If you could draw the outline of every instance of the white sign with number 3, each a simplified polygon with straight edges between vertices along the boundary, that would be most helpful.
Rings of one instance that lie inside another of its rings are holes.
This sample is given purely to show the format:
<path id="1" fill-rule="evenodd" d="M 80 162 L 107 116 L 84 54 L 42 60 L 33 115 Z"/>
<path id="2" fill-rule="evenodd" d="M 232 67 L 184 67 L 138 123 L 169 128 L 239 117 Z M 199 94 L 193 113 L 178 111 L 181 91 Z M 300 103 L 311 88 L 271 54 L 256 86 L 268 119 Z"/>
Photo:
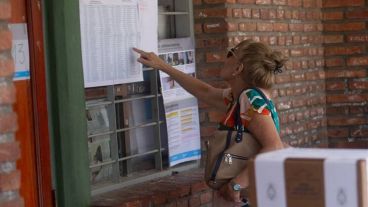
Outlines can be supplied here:
<path id="1" fill-rule="evenodd" d="M 22 80 L 29 79 L 30 77 L 30 69 L 29 52 L 29 48 L 27 30 L 27 25 L 22 23 L 20 24 L 11 24 L 10 23 L 9 28 L 12 33 L 13 37 L 12 46 L 12 54 L 14 61 L 15 67 L 14 80 Z"/>

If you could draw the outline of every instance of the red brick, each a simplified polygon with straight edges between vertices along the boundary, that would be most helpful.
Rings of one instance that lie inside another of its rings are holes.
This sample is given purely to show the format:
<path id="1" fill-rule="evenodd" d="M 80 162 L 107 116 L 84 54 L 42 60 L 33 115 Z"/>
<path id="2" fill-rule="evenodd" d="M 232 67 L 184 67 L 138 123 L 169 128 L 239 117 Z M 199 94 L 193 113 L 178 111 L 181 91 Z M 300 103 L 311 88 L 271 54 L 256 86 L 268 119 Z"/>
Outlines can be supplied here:
<path id="1" fill-rule="evenodd" d="M 368 142 L 364 141 L 356 141 L 352 142 L 340 141 L 336 142 L 335 140 L 331 141 L 330 142 L 328 148 L 335 148 L 352 149 L 367 149 L 368 147 Z M 347 136 L 343 138 L 347 138 L 349 136 Z"/>
<path id="2" fill-rule="evenodd" d="M 207 39 L 196 38 L 196 47 L 199 48 L 220 48 L 218 47 L 226 48 L 228 45 L 228 39 L 226 38 L 210 38 L 212 39 L 205 38 Z"/>
<path id="3" fill-rule="evenodd" d="M 200 130 L 201 137 L 202 136 L 206 136 L 204 137 L 209 136 L 213 136 L 215 132 L 217 129 L 217 127 L 211 126 L 213 127 L 208 127 L 202 126 Z"/>
<path id="4" fill-rule="evenodd" d="M 173 203 L 166 204 L 165 207 L 176 207 L 176 202 L 171 202 Z"/>
<path id="5" fill-rule="evenodd" d="M 196 5 L 201 5 L 202 4 L 202 0 L 193 0 L 193 4 Z"/>
<path id="6" fill-rule="evenodd" d="M 270 13 L 269 9 L 260 9 L 261 20 L 262 19 L 270 19 Z"/>
<path id="7" fill-rule="evenodd" d="M 19 145 L 17 142 L 11 142 L 7 143 L 4 143 L 0 144 L 0 162 L 12 161 L 16 161 L 20 156 L 20 152 Z"/>
<path id="8" fill-rule="evenodd" d="M 333 117 L 329 117 L 328 121 L 328 125 L 331 126 L 351 126 L 363 124 L 367 124 L 368 123 L 366 118 L 362 117 L 343 117 L 339 118 Z"/>
<path id="9" fill-rule="evenodd" d="M 255 19 L 259 19 L 260 17 L 260 10 L 258 9 L 252 9 L 252 18 Z"/>
<path id="10" fill-rule="evenodd" d="M 276 12 L 276 17 L 279 19 L 284 19 L 285 17 L 285 10 L 281 9 L 277 9 Z"/>
<path id="11" fill-rule="evenodd" d="M 205 182 L 204 181 L 202 182 L 198 182 L 191 185 L 191 193 L 193 194 L 204 191 L 209 189 L 209 188 Z M 202 133 L 201 134 L 202 136 Z"/>
<path id="12" fill-rule="evenodd" d="M 195 18 L 202 18 L 219 17 L 231 17 L 231 10 L 229 9 L 219 9 L 215 8 L 213 9 L 201 9 L 195 10 L 194 15 Z"/>
<path id="13" fill-rule="evenodd" d="M 342 35 L 326 35 L 322 38 L 324 38 L 324 43 L 340 43 L 344 42 L 344 36 Z"/>
<path id="14" fill-rule="evenodd" d="M 285 36 L 281 36 L 279 37 L 278 38 L 278 45 L 285 45 L 286 44 L 286 40 Z"/>
<path id="15" fill-rule="evenodd" d="M 223 22 L 219 22 L 215 23 L 206 23 L 203 25 L 203 29 L 205 33 L 222 33 L 227 31 L 228 27 L 227 23 Z"/>
<path id="16" fill-rule="evenodd" d="M 299 19 L 299 11 L 295 10 L 293 10 L 292 13 L 292 19 L 297 19 L 295 20 Z"/>
<path id="17" fill-rule="evenodd" d="M 11 112 L 7 113 L 2 113 L 0 117 L 0 133 L 4 133 L 13 132 L 17 129 L 17 117 L 15 113 Z"/>
<path id="18" fill-rule="evenodd" d="M 356 127 L 351 129 L 351 136 L 357 138 L 364 138 L 368 137 L 368 129 L 366 128 L 360 127 Z M 362 145 L 360 146 L 359 147 L 363 146 L 362 147 L 362 148 L 367 149 L 368 147 L 368 142 L 365 141 L 365 145 L 362 144 L 364 143 L 358 143 Z"/>
<path id="19" fill-rule="evenodd" d="M 239 31 L 249 32 L 252 31 L 256 31 L 257 29 L 257 24 L 255 23 L 240 23 L 239 26 Z"/>
<path id="20" fill-rule="evenodd" d="M 185 200 L 181 200 L 177 201 L 176 206 L 179 207 L 188 207 L 189 205 L 189 203 L 187 199 L 183 199 Z"/>
<path id="21" fill-rule="evenodd" d="M 273 4 L 278 5 L 286 5 L 287 1 L 288 0 L 273 0 Z"/>
<path id="22" fill-rule="evenodd" d="M 290 77 L 292 77 L 292 81 L 296 82 L 299 81 L 304 81 L 305 79 L 305 75 L 303 74 L 295 74 Z"/>
<path id="23" fill-rule="evenodd" d="M 368 90 L 368 81 L 351 81 L 353 82 L 349 82 L 349 88 L 352 89 L 357 89 Z"/>
<path id="24" fill-rule="evenodd" d="M 316 0 L 303 0 L 303 7 L 308 8 L 312 8 L 317 7 L 317 5 Z"/>
<path id="25" fill-rule="evenodd" d="M 202 24 L 195 24 L 194 27 L 195 34 L 200 34 L 204 31 L 203 30 Z"/>
<path id="26" fill-rule="evenodd" d="M 344 46 L 346 47 L 329 47 L 325 48 L 325 55 L 329 56 L 336 55 L 346 55 L 359 54 L 363 53 L 364 49 L 363 47 L 359 46 L 354 46 L 348 47 Z"/>
<path id="27" fill-rule="evenodd" d="M 205 192 L 200 195 L 200 199 L 201 205 L 206 204 L 211 202 L 213 198 L 212 193 L 213 195 L 212 191 L 208 191 L 210 192 Z"/>
<path id="28" fill-rule="evenodd" d="M 328 131 L 328 137 L 333 138 L 347 138 L 349 135 L 349 130 L 348 128 L 344 128 L 338 127 L 340 128 L 329 128 Z"/>
<path id="29" fill-rule="evenodd" d="M 2 50 L 6 50 L 11 49 L 12 45 L 12 33 L 8 30 L 0 30 L 0 51 Z"/>
<path id="30" fill-rule="evenodd" d="M 251 18 L 252 14 L 252 10 L 249 8 L 243 8 L 242 11 L 242 16 L 245 18 Z"/>
<path id="31" fill-rule="evenodd" d="M 215 67 L 211 68 L 203 68 L 202 70 L 202 68 L 198 70 L 198 77 L 201 78 L 210 78 L 219 77 L 221 69 L 222 68 L 218 68 Z"/>
<path id="32" fill-rule="evenodd" d="M 304 55 L 303 50 L 304 49 L 291 49 L 290 51 L 290 55 L 293 56 L 303 56 Z"/>
<path id="33" fill-rule="evenodd" d="M 274 23 L 274 31 L 279 32 L 287 32 L 288 30 L 288 24 L 286 23 Z"/>
<path id="34" fill-rule="evenodd" d="M 364 116 L 366 115 L 364 114 L 368 114 L 368 105 L 360 105 L 355 106 L 350 106 L 350 113 L 353 114 L 358 114 Z"/>
<path id="35" fill-rule="evenodd" d="M 0 105 L 3 104 L 11 104 L 15 102 L 15 89 L 13 84 L 4 84 L 0 85 Z"/>
<path id="36" fill-rule="evenodd" d="M 13 59 L 8 59 L 0 58 L 0 77 L 7 77 L 12 75 L 14 71 L 15 67 Z"/>
<path id="37" fill-rule="evenodd" d="M 273 24 L 271 23 L 257 23 L 257 30 L 263 32 L 268 32 L 273 31 Z"/>
<path id="38" fill-rule="evenodd" d="M 213 4 L 228 3 L 234 3 L 237 1 L 233 0 L 202 0 L 206 3 L 209 4 Z"/>
<path id="39" fill-rule="evenodd" d="M 363 102 L 367 100 L 368 100 L 368 94 L 338 94 L 336 95 L 327 95 L 327 102 L 330 103 L 358 103 Z"/>
<path id="40" fill-rule="evenodd" d="M 363 34 L 360 34 L 356 35 L 348 35 L 347 37 L 347 41 L 350 42 L 368 42 L 368 35 Z"/>
<path id="41" fill-rule="evenodd" d="M 271 0 L 256 0 L 256 4 L 271 4 Z"/>
<path id="42" fill-rule="evenodd" d="M 323 13 L 323 19 L 326 20 L 338 20 L 343 19 L 343 12 L 341 11 L 337 11 L 327 12 L 327 11 Z"/>
<path id="43" fill-rule="evenodd" d="M 11 17 L 11 6 L 10 1 L 4 1 L 0 2 L 0 19 L 5 20 L 10 19 Z"/>
<path id="44" fill-rule="evenodd" d="M 347 64 L 349 66 L 357 66 L 368 65 L 368 56 L 363 56 L 365 57 L 353 57 L 348 59 Z"/>
<path id="45" fill-rule="evenodd" d="M 254 4 L 255 2 L 255 0 L 237 0 L 238 3 L 243 4 Z"/>
<path id="46" fill-rule="evenodd" d="M 0 191 L 5 192 L 3 191 L 8 191 L 17 190 L 20 186 L 20 175 L 19 171 L 13 171 L 9 173 L 1 173 L 0 176 Z"/>
<path id="47" fill-rule="evenodd" d="M 163 193 L 159 193 L 152 196 L 152 201 L 155 206 L 158 206 L 166 203 L 167 201 L 167 195 L 166 195 Z"/>
<path id="48" fill-rule="evenodd" d="M 299 107 L 306 106 L 304 105 L 308 102 L 306 100 L 302 98 L 300 98 L 292 100 L 292 106 L 293 108 L 297 108 Z M 300 119 L 301 119 L 305 118 L 302 112 L 301 115 Z M 297 119 L 299 119 L 298 117 Z"/>
<path id="49" fill-rule="evenodd" d="M 364 6 L 364 0 L 324 0 L 323 3 L 323 7 L 343 7 L 360 6 Z"/>
<path id="50" fill-rule="evenodd" d="M 228 22 L 227 25 L 227 31 L 232 32 L 238 31 L 238 24 L 233 22 Z"/>
<path id="51" fill-rule="evenodd" d="M 365 30 L 366 28 L 366 26 L 364 22 L 350 22 L 348 23 L 325 23 L 324 26 L 324 31 L 352 31 Z"/>
<path id="52" fill-rule="evenodd" d="M 302 24 L 289 24 L 289 28 L 291 32 L 302 32 L 304 29 L 304 25 Z"/>
<path id="53" fill-rule="evenodd" d="M 194 195 L 196 196 L 192 196 L 189 200 L 189 207 L 199 207 L 201 205 L 200 198 L 198 195 Z"/>
<path id="54" fill-rule="evenodd" d="M 346 85 L 345 81 L 330 81 L 326 83 L 326 89 L 329 90 L 342 90 L 346 89 Z"/>
<path id="55" fill-rule="evenodd" d="M 313 13 L 312 11 L 313 17 L 313 19 L 317 20 L 321 20 L 322 18 L 322 12 L 320 11 L 314 11 Z"/>
<path id="56" fill-rule="evenodd" d="M 271 19 L 275 19 L 277 15 L 276 12 L 276 10 L 274 9 L 270 9 L 269 12 L 269 16 Z"/>
<path id="57" fill-rule="evenodd" d="M 272 45 L 270 46 L 275 45 L 277 44 L 277 37 L 276 36 L 273 36 L 269 37 L 269 45 Z"/>
<path id="58" fill-rule="evenodd" d="M 349 107 L 345 106 L 334 107 L 328 106 L 327 107 L 326 111 L 327 115 L 331 116 L 329 115 L 337 115 L 335 114 L 344 115 L 349 115 Z"/>
<path id="59" fill-rule="evenodd" d="M 341 70 L 328 70 L 330 71 L 326 71 L 326 78 L 365 78 L 367 74 L 368 73 L 364 70 L 354 70 L 348 71 L 350 70 L 345 71 Z"/>
<path id="60" fill-rule="evenodd" d="M 7 201 L 1 201 L 0 205 L 2 206 L 0 207 L 22 207 L 24 206 L 24 202 L 23 200 L 19 198 L 14 198 L 16 199 L 12 199 Z"/>
<path id="61" fill-rule="evenodd" d="M 224 118 L 224 114 L 223 112 L 215 111 L 209 111 L 208 113 L 208 117 L 210 122 L 219 122 Z"/>
<path id="62" fill-rule="evenodd" d="M 286 83 L 291 81 L 291 79 L 290 75 L 277 75 L 275 79 L 275 82 L 278 83 Z"/>
<path id="63" fill-rule="evenodd" d="M 288 0 L 288 5 L 294 7 L 301 7 L 302 5 L 302 1 L 300 0 Z"/>
<path id="64" fill-rule="evenodd" d="M 306 80 L 310 81 L 311 80 L 320 80 L 325 79 L 325 72 L 323 71 L 312 71 L 314 72 L 310 72 L 306 73 Z"/>
<path id="65" fill-rule="evenodd" d="M 222 52 L 210 52 L 206 54 L 206 62 L 210 63 L 213 62 L 223 62 L 225 59 L 225 54 Z"/>
<path id="66" fill-rule="evenodd" d="M 359 10 L 361 11 L 350 11 L 346 13 L 346 17 L 350 19 L 367 19 L 368 17 L 368 10 L 362 10 L 364 11 Z"/>
<path id="67" fill-rule="evenodd" d="M 317 31 L 317 25 L 315 24 L 304 24 L 304 31 L 306 32 L 310 32 Z"/>
<path id="68" fill-rule="evenodd" d="M 233 9 L 232 13 L 233 17 L 237 18 L 241 18 L 242 16 L 242 9 L 238 8 L 234 9 Z"/>

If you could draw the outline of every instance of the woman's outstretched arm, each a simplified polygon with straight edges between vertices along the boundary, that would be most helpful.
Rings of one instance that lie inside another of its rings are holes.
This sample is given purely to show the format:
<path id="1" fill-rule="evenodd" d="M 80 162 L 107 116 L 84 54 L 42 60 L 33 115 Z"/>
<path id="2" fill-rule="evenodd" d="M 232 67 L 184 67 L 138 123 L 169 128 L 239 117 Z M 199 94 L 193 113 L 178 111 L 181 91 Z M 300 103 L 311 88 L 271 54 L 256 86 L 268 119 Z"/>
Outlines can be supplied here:
<path id="1" fill-rule="evenodd" d="M 226 107 L 223 101 L 223 89 L 216 88 L 204 82 L 182 72 L 174 68 L 166 63 L 160 58 L 155 54 L 151 52 L 146 52 L 136 48 L 133 48 L 134 51 L 141 55 L 140 56 L 137 61 L 145 65 L 162 71 L 166 73 L 170 76 L 177 82 L 186 90 L 197 98 L 201 101 L 205 102 L 207 104 L 217 108 L 217 109 L 225 111 Z"/>

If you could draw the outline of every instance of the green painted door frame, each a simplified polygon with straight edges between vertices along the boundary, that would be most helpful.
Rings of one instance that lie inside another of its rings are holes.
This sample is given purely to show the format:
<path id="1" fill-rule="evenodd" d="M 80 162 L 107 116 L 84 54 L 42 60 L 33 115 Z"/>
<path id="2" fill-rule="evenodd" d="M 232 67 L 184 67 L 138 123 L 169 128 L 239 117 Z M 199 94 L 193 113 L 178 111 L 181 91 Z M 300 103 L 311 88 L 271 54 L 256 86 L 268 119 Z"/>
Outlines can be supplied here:
<path id="1" fill-rule="evenodd" d="M 82 62 L 80 33 L 79 16 L 79 0 L 43 0 L 44 11 L 46 48 L 46 56 L 48 79 L 49 112 L 50 116 L 50 128 L 52 140 L 53 158 L 53 167 L 54 183 L 56 190 L 57 207 L 82 207 L 89 206 L 90 202 L 89 164 L 88 157 L 87 134 L 87 129 L 85 117 L 85 101 Z"/>

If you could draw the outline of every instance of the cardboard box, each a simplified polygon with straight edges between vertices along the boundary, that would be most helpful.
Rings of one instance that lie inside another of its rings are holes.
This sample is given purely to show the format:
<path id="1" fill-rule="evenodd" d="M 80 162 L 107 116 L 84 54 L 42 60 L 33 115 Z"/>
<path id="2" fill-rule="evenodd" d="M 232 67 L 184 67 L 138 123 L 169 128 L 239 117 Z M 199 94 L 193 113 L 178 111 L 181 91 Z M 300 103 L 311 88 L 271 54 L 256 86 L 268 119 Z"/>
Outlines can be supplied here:
<path id="1" fill-rule="evenodd" d="M 252 207 L 368 207 L 368 183 L 367 179 L 368 173 L 368 150 L 326 149 L 313 149 L 289 148 L 281 150 L 260 154 L 250 164 L 250 175 L 249 198 Z"/>

